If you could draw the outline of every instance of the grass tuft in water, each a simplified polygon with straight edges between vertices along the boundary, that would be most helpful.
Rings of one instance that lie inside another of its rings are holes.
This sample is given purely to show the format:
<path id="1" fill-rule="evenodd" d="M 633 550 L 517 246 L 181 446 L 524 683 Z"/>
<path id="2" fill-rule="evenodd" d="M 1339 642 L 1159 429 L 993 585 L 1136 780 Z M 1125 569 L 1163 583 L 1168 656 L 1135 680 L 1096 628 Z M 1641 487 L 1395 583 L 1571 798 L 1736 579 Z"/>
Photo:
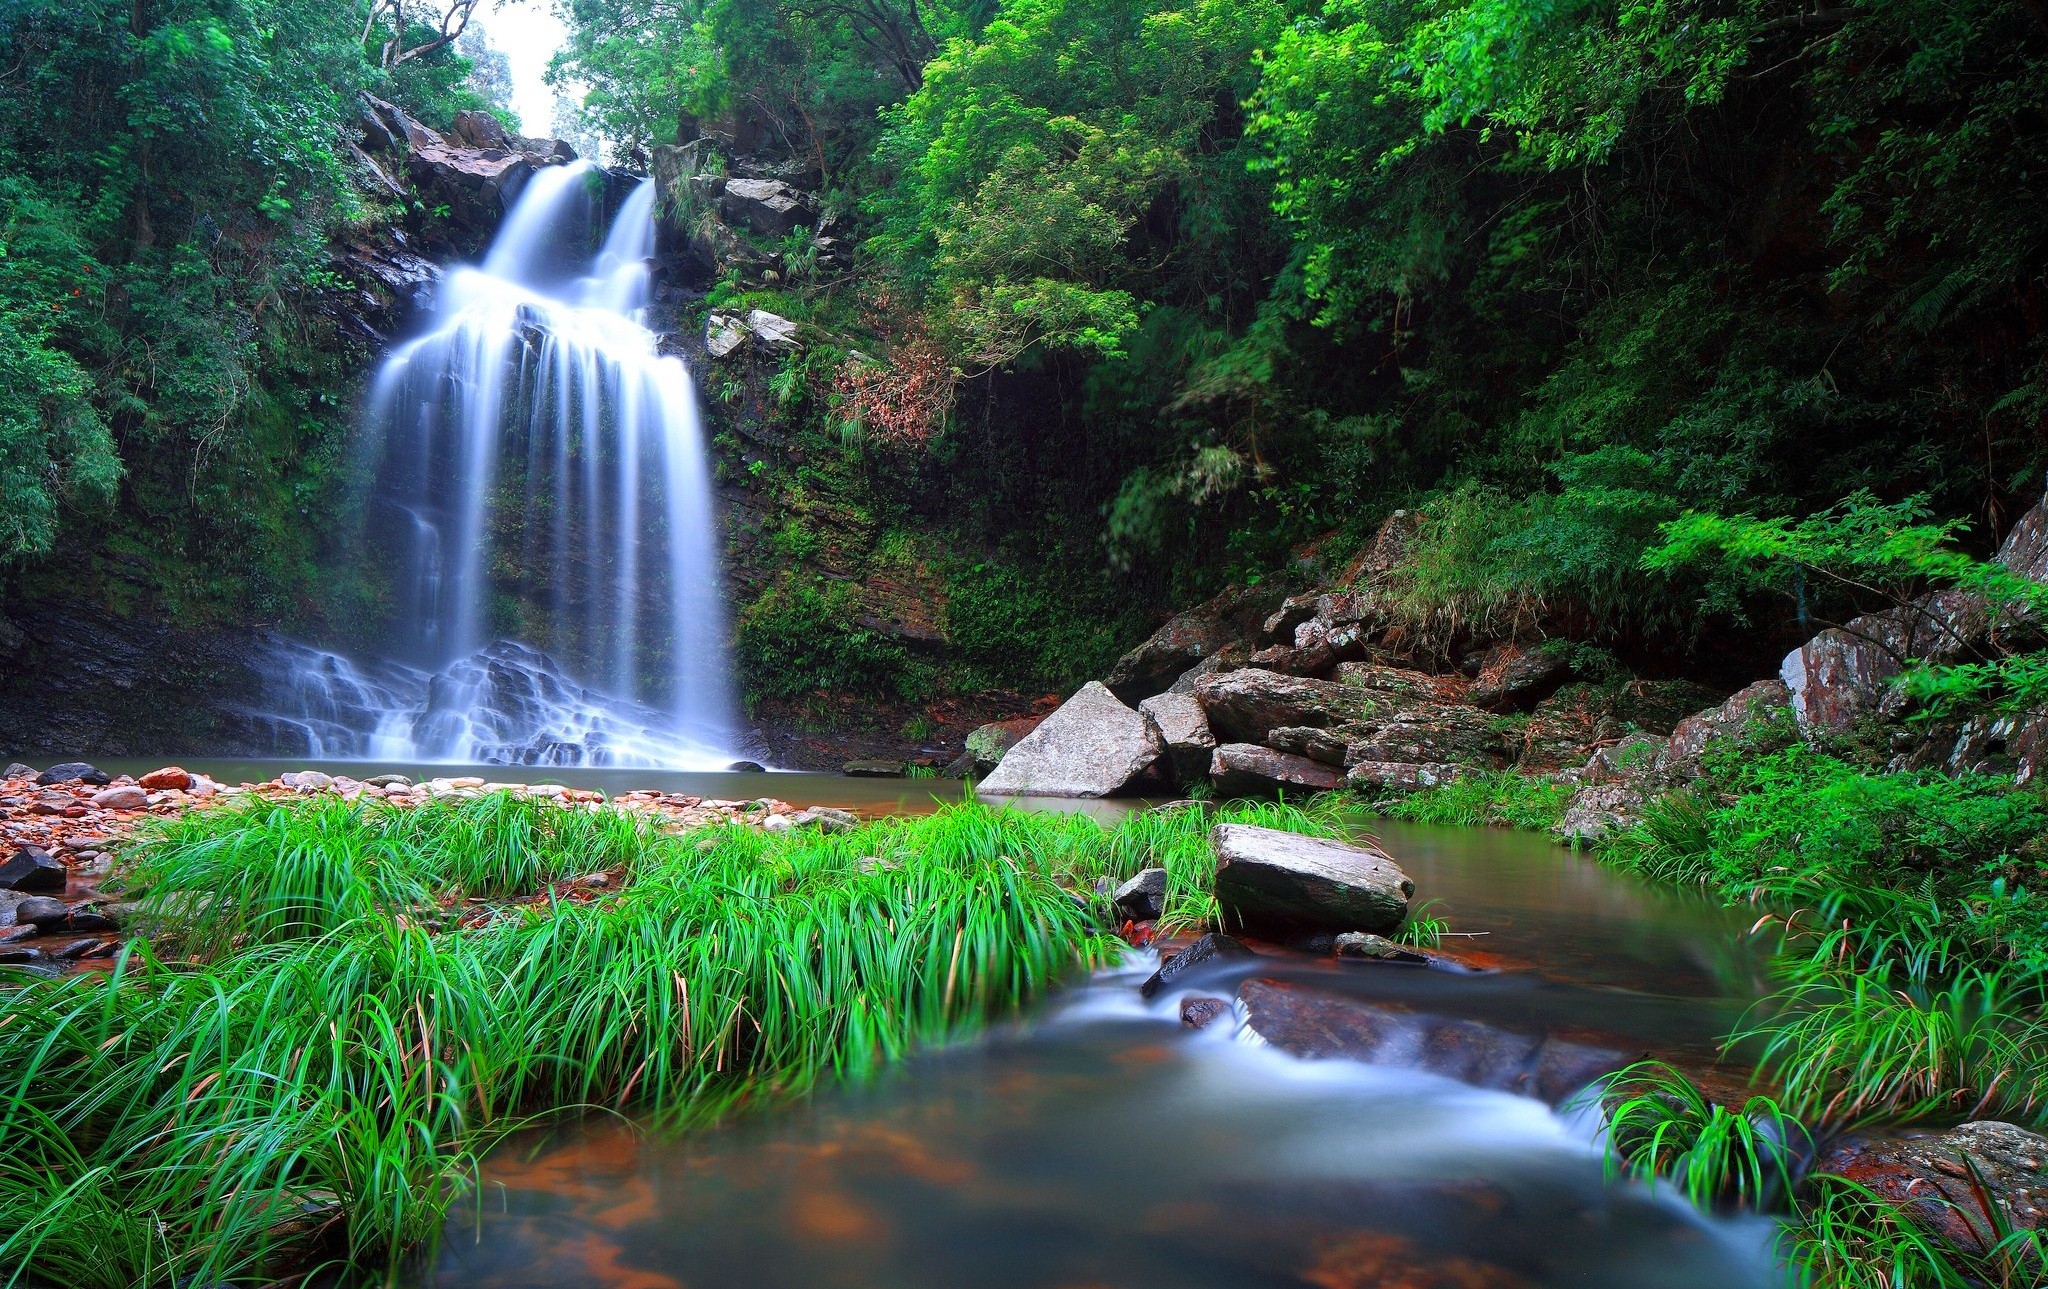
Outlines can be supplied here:
<path id="1" fill-rule="evenodd" d="M 109 971 L 52 979 L 1 968 L 0 1071 L 0 1285 L 50 1281 L 81 1289 L 273 1280 L 326 1258 L 384 1267 L 437 1232 L 483 1150 L 535 1116 L 585 1107 L 628 1109 L 676 1125 L 801 1093 L 822 1079 L 859 1077 L 919 1045 L 943 1041 L 1015 1010 L 1065 977 L 1121 951 L 1105 934 L 1113 885 L 1150 864 L 1170 870 L 1169 918 L 1187 926 L 1213 914 L 1207 809 L 1144 812 L 1111 829 L 1084 818 L 965 805 L 922 818 L 888 818 L 840 835 L 724 827 L 676 836 L 622 810 L 580 811 L 494 796 L 404 810 L 328 799 L 207 811 L 154 826 L 131 850 L 123 877 L 145 896 L 156 940 L 131 944 Z M 1232 806 L 1215 817 L 1328 833 L 1339 825 L 1335 804 Z"/>

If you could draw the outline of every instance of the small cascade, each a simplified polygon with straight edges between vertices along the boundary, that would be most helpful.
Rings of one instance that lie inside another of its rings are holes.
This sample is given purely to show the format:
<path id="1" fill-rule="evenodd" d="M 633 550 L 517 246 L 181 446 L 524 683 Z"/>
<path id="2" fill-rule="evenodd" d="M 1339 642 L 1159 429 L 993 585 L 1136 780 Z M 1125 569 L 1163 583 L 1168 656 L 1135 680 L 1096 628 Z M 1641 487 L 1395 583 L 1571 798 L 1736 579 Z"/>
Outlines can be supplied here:
<path id="1" fill-rule="evenodd" d="M 432 329 L 391 353 L 372 387 L 366 426 L 378 460 L 367 516 L 369 554 L 392 575 L 391 658 L 362 663 L 298 645 L 280 644 L 259 718 L 287 754 L 392 759 L 717 768 L 730 761 L 736 730 L 709 470 L 692 382 L 680 358 L 661 355 L 645 322 L 655 230 L 653 182 L 641 181 L 607 224 L 602 216 L 605 173 L 583 162 L 542 170 L 529 181 L 480 268 L 456 268 L 445 280 Z"/>

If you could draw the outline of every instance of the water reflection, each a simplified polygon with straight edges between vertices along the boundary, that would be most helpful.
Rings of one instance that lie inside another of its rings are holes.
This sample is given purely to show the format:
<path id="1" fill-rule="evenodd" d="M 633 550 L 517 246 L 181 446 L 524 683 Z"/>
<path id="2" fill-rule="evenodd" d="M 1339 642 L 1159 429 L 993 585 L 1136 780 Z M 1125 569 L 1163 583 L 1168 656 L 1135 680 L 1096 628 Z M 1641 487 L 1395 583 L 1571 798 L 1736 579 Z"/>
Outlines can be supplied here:
<path id="1" fill-rule="evenodd" d="M 1041 1022 L 909 1063 L 870 1087 L 835 1092 L 797 1111 L 660 1143 L 612 1120 L 526 1140 L 489 1160 L 479 1202 L 451 1224 L 451 1236 L 421 1285 L 491 1289 L 570 1285 L 1036 1289 L 1210 1289 L 1294 1284 L 1341 1289 L 1501 1289 L 1542 1286 L 1684 1289 L 1775 1284 L 1762 1223 L 1705 1221 L 1668 1196 L 1607 1183 L 1588 1128 L 1530 1101 L 1408 1071 L 1295 1059 L 1210 1032 L 1188 1033 L 1172 1017 L 1172 1000 L 1143 1008 L 1124 978 L 1075 993 Z"/>

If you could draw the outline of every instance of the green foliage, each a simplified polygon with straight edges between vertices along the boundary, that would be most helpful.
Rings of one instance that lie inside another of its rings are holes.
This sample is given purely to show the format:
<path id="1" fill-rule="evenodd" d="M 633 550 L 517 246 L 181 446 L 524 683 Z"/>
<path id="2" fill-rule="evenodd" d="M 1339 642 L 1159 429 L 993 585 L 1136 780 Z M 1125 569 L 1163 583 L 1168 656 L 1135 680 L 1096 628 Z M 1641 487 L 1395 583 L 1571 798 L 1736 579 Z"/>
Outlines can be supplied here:
<path id="1" fill-rule="evenodd" d="M 1093 595 L 1079 595 L 1057 569 L 985 561 L 956 567 L 947 581 L 944 623 L 951 651 L 974 671 L 965 684 L 1067 690 L 1109 669 L 1133 630 L 1127 612 Z"/>
<path id="2" fill-rule="evenodd" d="M 1455 826 L 1498 826 L 1545 832 L 1560 820 L 1573 792 L 1572 786 L 1548 781 L 1509 770 L 1489 771 L 1473 769 L 1446 783 L 1407 794 L 1390 794 L 1370 803 L 1377 813 L 1411 822 Z"/>
<path id="3" fill-rule="evenodd" d="M 918 697 L 916 673 L 908 669 L 905 648 L 879 629 L 861 624 L 851 586 L 791 575 L 742 608 L 737 621 L 738 662 L 750 679 L 750 696 L 793 699 L 819 692 L 856 695 L 893 692 L 896 697 Z"/>

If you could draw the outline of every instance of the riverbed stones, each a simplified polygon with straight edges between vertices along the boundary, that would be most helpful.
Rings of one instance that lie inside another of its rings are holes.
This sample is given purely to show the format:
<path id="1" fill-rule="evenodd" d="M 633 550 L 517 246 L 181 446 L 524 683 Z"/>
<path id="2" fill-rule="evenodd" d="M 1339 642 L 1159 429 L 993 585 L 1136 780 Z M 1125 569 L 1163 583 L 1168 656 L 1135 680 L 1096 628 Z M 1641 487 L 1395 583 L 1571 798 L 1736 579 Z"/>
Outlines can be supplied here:
<path id="1" fill-rule="evenodd" d="M 148 792 L 140 786 L 126 785 L 107 788 L 91 797 L 92 806 L 99 809 L 118 810 L 143 810 L 149 805 Z"/>
<path id="2" fill-rule="evenodd" d="M 147 791 L 186 790 L 193 786 L 194 780 L 192 775 L 181 767 L 168 766 L 144 774 L 137 781 L 139 786 Z"/>
<path id="3" fill-rule="evenodd" d="M 1168 873 L 1164 868 L 1155 867 L 1142 870 L 1116 889 L 1112 898 L 1113 905 L 1118 913 L 1129 920 L 1141 922 L 1157 920 L 1163 913 L 1168 886 Z"/>
<path id="4" fill-rule="evenodd" d="M 1137 709 L 1150 720 L 1166 750 L 1167 756 L 1178 782 L 1185 784 L 1202 782 L 1208 778 L 1216 742 L 1201 704 L 1190 693 L 1170 691 L 1144 699 Z"/>
<path id="5" fill-rule="evenodd" d="M 19 902 L 15 908 L 15 920 L 17 925 L 31 925 L 46 930 L 63 925 L 70 916 L 70 908 L 60 900 L 44 896 L 33 896 Z"/>
<path id="6" fill-rule="evenodd" d="M 77 781 L 102 787 L 110 782 L 110 778 L 91 764 L 84 762 L 68 762 L 51 766 L 36 777 L 36 783 L 41 786 L 53 786 Z"/>
<path id="7" fill-rule="evenodd" d="M 34 767 L 18 762 L 7 764 L 4 771 L 0 771 L 0 779 L 13 780 L 34 779 L 39 773 Z"/>
<path id="8" fill-rule="evenodd" d="M 1210 996 L 1191 995 L 1182 999 L 1180 1006 L 1180 1019 L 1183 1026 L 1190 1029 L 1204 1029 L 1220 1021 L 1234 1020 L 1234 1004 L 1228 999 Z"/>
<path id="9" fill-rule="evenodd" d="M 809 807 L 787 817 L 792 827 L 814 827 L 827 834 L 838 834 L 853 831 L 859 824 L 859 818 L 849 811 L 828 807 Z"/>
<path id="10" fill-rule="evenodd" d="M 998 766 L 980 785 L 983 797 L 1032 796 L 1099 798 L 1127 793 L 1161 760 L 1166 750 L 1151 722 L 1121 701 L 1100 682 L 1090 682 L 1006 753 Z"/>
<path id="11" fill-rule="evenodd" d="M 66 886 L 67 872 L 64 864 L 39 847 L 25 844 L 0 866 L 0 890 L 39 894 L 61 893 Z"/>
<path id="12" fill-rule="evenodd" d="M 1374 847 L 1243 824 L 1223 824 L 1210 831 L 1217 861 L 1214 891 L 1228 921 L 1247 928 L 1283 932 L 1315 930 L 1391 933 L 1404 921 L 1415 884 L 1388 855 Z"/>
<path id="13" fill-rule="evenodd" d="M 1284 794 L 1305 795 L 1334 790 L 1346 782 L 1343 770 L 1316 760 L 1250 743 L 1235 743 L 1218 746 L 1211 760 L 1211 779 L 1218 794 L 1225 797 L 1267 797 Z"/>

